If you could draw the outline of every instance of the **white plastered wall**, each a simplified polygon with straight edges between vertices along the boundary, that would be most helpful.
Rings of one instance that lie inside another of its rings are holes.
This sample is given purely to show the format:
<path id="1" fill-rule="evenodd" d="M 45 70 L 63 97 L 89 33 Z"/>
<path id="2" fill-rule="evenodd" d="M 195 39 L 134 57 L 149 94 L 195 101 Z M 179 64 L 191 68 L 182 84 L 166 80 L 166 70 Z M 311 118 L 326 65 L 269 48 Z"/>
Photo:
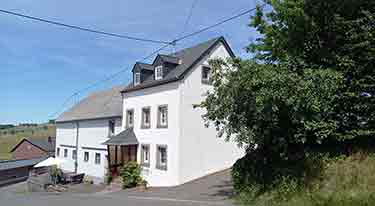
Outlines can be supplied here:
<path id="1" fill-rule="evenodd" d="M 179 163 L 180 167 L 179 178 L 179 183 L 181 184 L 209 174 L 226 169 L 231 167 L 236 160 L 244 155 L 244 150 L 238 147 L 234 141 L 227 142 L 222 138 L 218 138 L 216 129 L 212 126 L 206 128 L 202 116 L 205 112 L 203 108 L 193 108 L 193 105 L 201 103 L 204 99 L 208 90 L 212 89 L 212 86 L 201 83 L 201 71 L 202 65 L 209 65 L 208 60 L 211 59 L 220 58 L 225 59 L 231 57 L 224 46 L 220 43 L 206 57 L 202 59 L 200 63 L 187 74 L 180 86 L 181 95 L 180 96 L 181 101 L 180 114 L 180 122 L 181 128 L 180 132 L 179 149 L 180 156 Z"/>
<path id="2" fill-rule="evenodd" d="M 108 139 L 109 130 L 108 121 L 113 118 L 107 119 L 85 120 L 79 122 L 78 153 L 77 151 L 78 173 L 84 173 L 89 176 L 93 177 L 96 182 L 102 182 L 106 171 L 107 161 L 106 157 L 107 153 L 107 147 L 101 144 Z M 61 166 L 62 169 L 69 171 L 74 171 L 74 161 L 72 157 L 72 152 L 75 148 L 60 146 L 63 145 L 67 145 L 76 146 L 76 122 L 72 122 L 70 123 L 57 123 L 56 143 L 56 147 L 60 147 L 60 158 L 66 161 Z M 121 131 L 121 126 L 122 122 L 121 118 L 114 118 L 115 122 L 115 135 Z M 95 164 L 95 153 L 100 153 L 100 164 Z M 89 152 L 89 162 L 84 161 L 84 152 Z M 68 157 L 64 159 L 63 153 L 64 149 L 68 149 Z"/>
<path id="3" fill-rule="evenodd" d="M 179 99 L 178 82 L 172 83 L 130 92 L 124 94 L 123 107 L 123 128 L 125 128 L 126 120 L 126 109 L 134 109 L 134 131 L 140 144 L 138 148 L 137 157 L 138 162 L 140 162 L 141 156 L 141 144 L 146 144 L 150 145 L 150 167 L 142 167 L 142 176 L 146 179 L 150 186 L 174 186 L 178 184 L 178 172 L 179 168 L 178 159 L 179 150 L 178 146 L 179 124 Z M 168 158 L 167 165 L 167 170 L 161 170 L 156 168 L 156 154 L 157 145 L 167 145 L 167 154 Z M 168 128 L 157 128 L 157 109 L 159 105 L 168 105 Z M 141 129 L 141 111 L 143 107 L 151 107 L 151 127 L 148 129 Z"/>

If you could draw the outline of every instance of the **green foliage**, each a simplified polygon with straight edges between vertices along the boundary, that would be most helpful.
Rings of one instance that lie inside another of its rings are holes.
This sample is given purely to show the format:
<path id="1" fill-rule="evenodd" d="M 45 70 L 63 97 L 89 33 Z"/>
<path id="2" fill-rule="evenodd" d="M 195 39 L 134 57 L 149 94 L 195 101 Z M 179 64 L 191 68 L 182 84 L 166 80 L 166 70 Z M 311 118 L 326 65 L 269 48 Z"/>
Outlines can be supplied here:
<path id="1" fill-rule="evenodd" d="M 141 173 L 141 169 L 138 163 L 136 162 L 127 162 L 121 169 L 120 174 L 122 178 L 123 184 L 123 188 L 131 188 L 137 186 L 142 180 Z"/>
<path id="2" fill-rule="evenodd" d="M 208 110 L 204 117 L 208 124 L 213 123 L 219 132 L 220 136 L 225 135 L 227 139 L 234 136 L 239 144 L 246 145 L 249 153 L 260 149 L 259 155 L 264 154 L 264 161 L 271 157 L 286 159 L 290 158 L 294 159 L 293 154 L 300 154 L 299 150 L 303 150 L 305 144 L 319 144 L 324 139 L 329 137 L 330 133 L 335 126 L 334 122 L 329 121 L 329 114 L 333 112 L 330 105 L 341 82 L 341 76 L 336 72 L 329 70 L 314 70 L 306 69 L 300 74 L 296 74 L 281 66 L 258 64 L 252 61 L 237 60 L 227 63 L 220 60 L 211 61 L 213 69 L 213 78 L 214 90 L 208 93 L 207 97 L 201 105 Z"/>
<path id="3" fill-rule="evenodd" d="M 52 166 L 50 169 L 50 175 L 53 183 L 56 184 L 57 184 L 59 179 L 62 177 L 62 173 L 61 169 L 60 169 L 56 166 Z"/>
<path id="4" fill-rule="evenodd" d="M 345 79 L 332 106 L 335 112 L 331 116 L 332 121 L 336 123 L 335 138 L 340 140 L 351 139 L 359 137 L 373 137 L 375 133 L 375 77 L 375 1 L 363 0 L 329 0 L 266 0 L 268 7 L 258 9 L 251 21 L 250 26 L 255 27 L 262 36 L 248 46 L 248 51 L 256 53 L 255 58 L 264 62 L 274 64 L 285 64 L 293 71 L 299 72 L 305 69 L 332 69 L 342 73 Z M 366 98 L 360 95 L 364 92 L 370 93 L 374 96 Z"/>
<path id="5" fill-rule="evenodd" d="M 368 206 L 375 204 L 375 195 L 373 192 L 375 188 L 375 158 L 371 155 L 364 153 L 358 153 L 348 157 L 343 157 L 332 159 L 325 159 L 324 166 L 319 178 L 313 178 L 309 185 L 302 185 L 292 178 L 280 178 L 273 188 L 266 190 L 259 186 L 255 185 L 251 185 L 242 189 L 237 196 L 237 203 L 244 205 L 252 205 L 261 206 L 265 205 L 280 206 L 298 206 L 302 205 L 311 206 L 355 206 L 359 205 Z"/>

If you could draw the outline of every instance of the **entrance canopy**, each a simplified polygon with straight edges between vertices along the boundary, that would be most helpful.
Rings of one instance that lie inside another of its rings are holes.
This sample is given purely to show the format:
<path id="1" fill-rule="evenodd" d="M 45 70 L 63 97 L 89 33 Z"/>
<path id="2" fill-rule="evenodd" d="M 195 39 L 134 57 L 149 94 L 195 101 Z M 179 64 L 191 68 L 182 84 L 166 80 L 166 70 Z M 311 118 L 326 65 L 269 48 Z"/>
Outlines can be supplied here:
<path id="1" fill-rule="evenodd" d="M 139 143 L 133 130 L 133 128 L 128 128 L 120 133 L 110 138 L 110 139 L 103 143 L 105 145 L 109 145 L 107 146 L 114 145 L 122 146 L 131 145 L 136 145 Z"/>

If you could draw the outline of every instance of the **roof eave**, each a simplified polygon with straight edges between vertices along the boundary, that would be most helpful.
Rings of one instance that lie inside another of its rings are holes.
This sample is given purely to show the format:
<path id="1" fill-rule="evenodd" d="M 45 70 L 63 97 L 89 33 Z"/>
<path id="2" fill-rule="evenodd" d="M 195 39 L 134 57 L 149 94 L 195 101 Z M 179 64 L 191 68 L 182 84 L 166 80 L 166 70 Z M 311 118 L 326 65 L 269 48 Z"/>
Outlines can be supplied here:
<path id="1" fill-rule="evenodd" d="M 166 84 L 178 81 L 181 79 L 178 77 L 174 77 L 169 79 L 162 81 L 164 80 L 160 80 L 156 82 L 152 82 L 152 84 L 139 85 L 137 86 L 122 90 L 121 92 L 122 94 L 135 91 L 144 89 L 149 88 Z"/>
<path id="2" fill-rule="evenodd" d="M 56 120 L 55 123 L 65 123 L 74 122 L 83 121 L 98 120 L 107 119 L 118 118 L 122 118 L 122 115 L 115 115 L 111 116 L 105 116 L 101 117 L 85 118 L 76 119 L 64 120 Z"/>

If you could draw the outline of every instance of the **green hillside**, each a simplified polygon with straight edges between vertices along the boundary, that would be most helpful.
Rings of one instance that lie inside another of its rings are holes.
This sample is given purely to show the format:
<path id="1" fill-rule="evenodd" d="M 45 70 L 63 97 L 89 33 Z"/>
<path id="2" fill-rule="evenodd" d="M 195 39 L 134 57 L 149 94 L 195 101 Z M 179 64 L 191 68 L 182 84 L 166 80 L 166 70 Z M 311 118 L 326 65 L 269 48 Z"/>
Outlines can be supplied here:
<path id="1" fill-rule="evenodd" d="M 29 138 L 36 138 L 34 139 L 42 138 L 46 138 L 49 136 L 55 136 L 55 125 L 53 124 L 21 124 L 13 127 L 9 126 L 8 126 L 2 129 L 0 127 L 0 160 L 4 160 L 11 159 L 11 155 L 9 152 L 12 148 L 15 145 L 22 139 L 26 137 Z"/>

